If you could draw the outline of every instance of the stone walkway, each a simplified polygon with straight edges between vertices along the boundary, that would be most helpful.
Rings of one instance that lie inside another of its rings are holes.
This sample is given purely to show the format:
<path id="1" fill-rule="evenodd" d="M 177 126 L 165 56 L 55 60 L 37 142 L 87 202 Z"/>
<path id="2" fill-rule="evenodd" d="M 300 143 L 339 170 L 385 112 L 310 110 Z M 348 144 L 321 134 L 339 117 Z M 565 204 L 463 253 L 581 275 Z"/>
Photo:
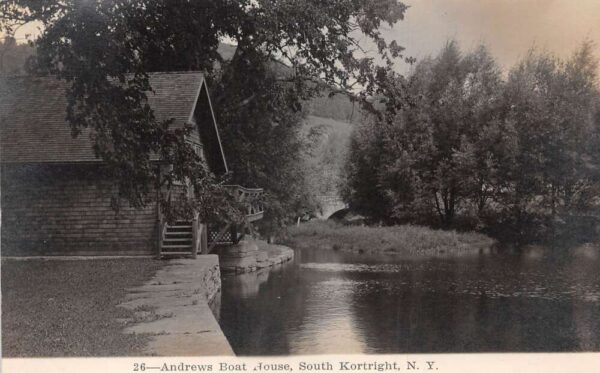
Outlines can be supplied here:
<path id="1" fill-rule="evenodd" d="M 125 320 L 129 325 L 123 333 L 149 333 L 153 335 L 152 340 L 142 353 L 147 355 L 162 356 L 181 356 L 234 355 L 232 348 L 224 335 L 208 304 L 220 290 L 221 285 L 219 265 L 219 258 L 215 255 L 203 255 L 193 259 L 173 259 L 163 268 L 145 285 L 129 289 L 129 294 L 120 306 L 135 311 L 134 320 Z"/>

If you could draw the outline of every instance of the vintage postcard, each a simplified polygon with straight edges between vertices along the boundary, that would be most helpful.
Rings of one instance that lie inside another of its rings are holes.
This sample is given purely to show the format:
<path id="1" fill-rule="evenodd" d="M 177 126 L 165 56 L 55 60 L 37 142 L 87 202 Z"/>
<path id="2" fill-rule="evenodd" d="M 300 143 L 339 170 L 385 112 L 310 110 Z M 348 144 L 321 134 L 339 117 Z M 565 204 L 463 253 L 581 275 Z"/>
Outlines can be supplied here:
<path id="1" fill-rule="evenodd" d="M 401 371 L 474 372 L 482 371 L 591 372 L 600 368 L 600 0 L 196 0 L 6 0 L 0 3 L 1 352 L 4 371 L 221 372 L 392 372 Z"/>

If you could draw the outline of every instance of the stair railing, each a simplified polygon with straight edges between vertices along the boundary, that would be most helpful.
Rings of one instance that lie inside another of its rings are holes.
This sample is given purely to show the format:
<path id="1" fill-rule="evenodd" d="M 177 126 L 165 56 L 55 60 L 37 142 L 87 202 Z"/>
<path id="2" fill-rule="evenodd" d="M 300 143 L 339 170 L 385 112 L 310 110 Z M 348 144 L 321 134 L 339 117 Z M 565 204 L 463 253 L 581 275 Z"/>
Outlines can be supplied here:
<path id="1" fill-rule="evenodd" d="M 157 199 L 158 218 L 158 222 L 157 243 L 157 257 L 160 259 L 162 255 L 163 247 L 163 243 L 167 226 L 167 222 L 165 218 L 161 207 L 161 203 L 160 199 Z M 167 199 L 170 200 L 171 198 L 171 191 L 169 190 L 167 195 Z"/>
<path id="2" fill-rule="evenodd" d="M 191 254 L 192 258 L 196 258 L 198 251 L 198 245 L 199 241 L 198 240 L 200 235 L 199 234 L 198 217 L 198 213 L 194 213 L 194 217 L 192 221 L 192 237 Z"/>

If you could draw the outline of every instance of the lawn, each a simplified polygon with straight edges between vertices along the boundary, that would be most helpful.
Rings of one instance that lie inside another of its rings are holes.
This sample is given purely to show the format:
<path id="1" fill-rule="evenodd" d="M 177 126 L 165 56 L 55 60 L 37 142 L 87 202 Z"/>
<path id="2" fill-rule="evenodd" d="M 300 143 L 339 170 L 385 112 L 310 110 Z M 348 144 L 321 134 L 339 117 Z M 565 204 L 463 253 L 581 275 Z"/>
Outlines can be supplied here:
<path id="1" fill-rule="evenodd" d="M 135 355 L 145 344 L 150 336 L 144 335 L 122 335 L 123 324 L 117 319 L 131 317 L 133 312 L 117 306 L 126 294 L 125 289 L 142 284 L 151 278 L 159 267 L 163 265 L 159 260 L 141 259 L 55 260 L 3 261 L 1 269 L 2 313 L 2 352 L 5 357 L 95 356 L 112 356 Z"/>
<path id="2" fill-rule="evenodd" d="M 459 255 L 478 253 L 489 249 L 496 242 L 487 236 L 477 233 L 436 230 L 422 226 L 404 225 L 384 227 L 354 226 L 343 225 L 332 221 L 311 220 L 312 221 L 289 228 L 287 244 L 296 248 L 311 247 L 365 253 L 380 253 L 412 256 Z"/>

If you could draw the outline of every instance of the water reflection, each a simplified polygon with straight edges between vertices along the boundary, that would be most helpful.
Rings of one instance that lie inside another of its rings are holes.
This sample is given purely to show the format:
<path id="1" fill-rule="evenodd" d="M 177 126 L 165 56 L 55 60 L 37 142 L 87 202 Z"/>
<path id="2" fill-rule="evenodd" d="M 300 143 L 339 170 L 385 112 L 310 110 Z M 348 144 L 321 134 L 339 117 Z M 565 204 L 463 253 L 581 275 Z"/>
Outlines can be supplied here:
<path id="1" fill-rule="evenodd" d="M 599 256 L 599 252 L 598 248 L 587 245 L 583 245 L 574 249 L 572 259 L 565 270 L 571 273 L 574 282 L 578 284 L 585 284 L 588 286 L 577 286 L 572 289 L 573 293 L 572 305 L 573 321 L 576 335 L 579 342 L 579 349 L 583 351 L 598 350 L 600 343 L 600 336 L 598 332 L 600 328 L 600 317 L 598 313 L 598 308 L 589 307 L 589 303 L 596 304 L 600 303 L 600 288 L 591 286 L 595 278 L 597 286 L 598 278 L 597 264 Z"/>
<path id="2" fill-rule="evenodd" d="M 302 325 L 312 325 L 311 329 L 303 327 L 289 331 L 290 347 L 290 353 L 303 353 L 307 346 L 311 346 L 312 350 L 319 353 L 339 354 L 344 353 L 365 353 L 367 346 L 362 335 L 362 330 L 356 323 L 354 319 L 354 313 L 351 308 L 353 295 L 359 283 L 340 279 L 335 279 L 316 282 L 308 288 L 306 310 L 302 316 Z"/>
<path id="3" fill-rule="evenodd" d="M 295 261 L 272 270 L 224 278 L 220 322 L 236 353 L 244 355 L 342 353 L 457 352 L 497 351 L 599 351 L 600 344 L 600 262 L 596 248 L 586 247 L 572 251 L 572 255 L 549 254 L 538 249 L 532 254 L 526 252 L 520 255 L 487 255 L 456 259 L 445 258 L 411 260 L 344 253 L 327 250 L 305 250 L 298 252 Z"/>

